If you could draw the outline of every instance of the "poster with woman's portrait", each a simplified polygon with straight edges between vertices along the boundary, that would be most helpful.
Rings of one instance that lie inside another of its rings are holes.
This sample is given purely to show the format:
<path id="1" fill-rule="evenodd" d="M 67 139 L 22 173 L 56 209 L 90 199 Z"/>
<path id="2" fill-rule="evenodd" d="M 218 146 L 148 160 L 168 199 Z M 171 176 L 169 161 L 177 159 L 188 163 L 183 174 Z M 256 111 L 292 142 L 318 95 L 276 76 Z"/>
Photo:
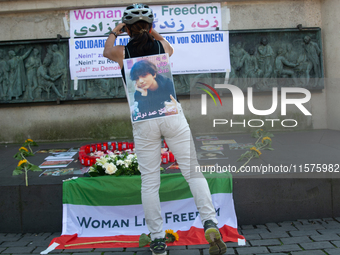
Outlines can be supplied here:
<path id="1" fill-rule="evenodd" d="M 157 118 L 170 116 L 178 114 L 178 110 L 175 90 L 170 66 L 168 53 L 162 54 L 133 58 L 124 60 L 124 67 L 126 83 L 127 96 L 130 108 L 132 122 L 142 121 Z"/>

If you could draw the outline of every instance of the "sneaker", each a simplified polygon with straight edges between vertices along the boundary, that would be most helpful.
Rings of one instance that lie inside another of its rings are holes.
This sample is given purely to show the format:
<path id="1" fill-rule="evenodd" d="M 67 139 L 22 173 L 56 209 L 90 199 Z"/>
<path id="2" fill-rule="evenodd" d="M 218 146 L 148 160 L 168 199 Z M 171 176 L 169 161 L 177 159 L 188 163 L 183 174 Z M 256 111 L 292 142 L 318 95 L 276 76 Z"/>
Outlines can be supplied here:
<path id="1" fill-rule="evenodd" d="M 221 234 L 216 224 L 211 220 L 207 220 L 204 224 L 204 228 L 205 236 L 206 240 L 208 241 L 210 245 L 209 252 L 210 255 L 220 255 L 226 253 L 227 247 L 225 243 L 223 242 Z"/>
<path id="2" fill-rule="evenodd" d="M 167 246 L 164 238 L 160 238 L 162 239 L 157 239 L 153 240 L 150 244 L 150 250 L 152 251 L 152 255 L 165 255 L 167 254 L 166 250 Z"/>

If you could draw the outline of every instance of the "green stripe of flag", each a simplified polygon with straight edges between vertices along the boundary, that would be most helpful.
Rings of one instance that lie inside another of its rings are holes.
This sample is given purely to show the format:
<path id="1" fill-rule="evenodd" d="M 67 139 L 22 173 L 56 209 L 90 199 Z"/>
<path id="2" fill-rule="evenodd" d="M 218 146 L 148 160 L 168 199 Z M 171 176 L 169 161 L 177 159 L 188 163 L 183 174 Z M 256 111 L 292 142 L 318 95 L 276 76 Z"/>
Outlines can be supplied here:
<path id="1" fill-rule="evenodd" d="M 140 176 L 121 176 L 117 177 L 113 176 L 103 176 L 99 177 L 85 177 L 63 182 L 63 203 L 66 204 L 84 205 L 97 206 L 115 206 L 124 205 L 141 204 L 141 180 Z M 189 187 L 182 174 L 177 173 L 175 174 L 162 174 L 161 179 L 160 196 L 161 202 L 184 199 L 192 197 Z M 206 174 L 205 177 L 206 177 L 212 194 L 219 193 L 232 193 L 232 178 L 230 173 L 215 174 Z"/>

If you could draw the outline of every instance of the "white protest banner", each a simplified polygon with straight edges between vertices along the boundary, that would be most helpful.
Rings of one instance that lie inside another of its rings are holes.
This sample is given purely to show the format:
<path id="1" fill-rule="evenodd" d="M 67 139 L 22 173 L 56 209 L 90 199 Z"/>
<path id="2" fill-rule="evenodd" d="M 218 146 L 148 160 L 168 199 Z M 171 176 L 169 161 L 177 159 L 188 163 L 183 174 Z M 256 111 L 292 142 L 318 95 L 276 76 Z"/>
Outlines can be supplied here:
<path id="1" fill-rule="evenodd" d="M 164 38 L 170 42 L 174 49 L 174 53 L 170 58 L 172 74 L 214 73 L 227 72 L 230 68 L 229 43 L 229 33 L 226 31 L 214 31 L 210 32 L 184 33 L 164 34 Z M 94 38 L 78 38 L 69 40 L 70 60 L 70 67 L 71 79 L 91 79 L 117 77 L 121 77 L 121 69 L 117 63 L 102 56 L 106 38 L 102 37 L 96 37 Z M 129 38 L 128 36 L 119 36 L 115 43 L 118 45 L 127 45 Z"/>
<path id="2" fill-rule="evenodd" d="M 164 38 L 170 42 L 174 49 L 174 54 L 170 57 L 172 72 L 174 74 L 182 74 L 205 73 L 216 73 L 227 72 L 230 68 L 229 41 L 229 35 L 228 31 L 215 31 L 211 32 L 187 33 L 165 34 Z"/>
<path id="3" fill-rule="evenodd" d="M 118 63 L 114 62 L 103 56 L 103 50 L 107 37 L 96 37 L 94 38 L 88 38 L 70 39 L 69 42 L 70 69 L 71 79 L 74 80 L 75 78 L 80 79 L 91 79 L 104 78 L 121 77 L 121 70 Z M 129 36 L 120 36 L 116 41 L 116 45 L 126 45 L 129 39 Z"/>
<path id="4" fill-rule="evenodd" d="M 169 5 L 161 5 L 149 6 L 153 11 L 155 17 L 153 27 L 160 32 L 176 32 L 199 31 L 216 30 L 217 27 L 221 28 L 222 21 L 221 16 L 221 3 L 207 3 L 205 4 L 191 4 Z M 122 20 L 123 13 L 126 7 L 113 7 L 111 8 L 79 9 L 70 11 L 70 37 L 78 37 L 99 36 L 108 35 L 113 28 Z"/>

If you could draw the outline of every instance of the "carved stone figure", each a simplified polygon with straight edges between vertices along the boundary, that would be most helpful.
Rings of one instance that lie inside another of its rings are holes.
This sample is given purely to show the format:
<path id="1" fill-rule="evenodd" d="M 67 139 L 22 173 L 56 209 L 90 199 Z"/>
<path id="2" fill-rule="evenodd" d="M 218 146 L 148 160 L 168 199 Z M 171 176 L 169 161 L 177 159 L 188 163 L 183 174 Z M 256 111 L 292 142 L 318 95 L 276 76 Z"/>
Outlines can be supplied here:
<path id="1" fill-rule="evenodd" d="M 41 65 L 40 53 L 38 49 L 36 48 L 34 48 L 33 53 L 27 60 L 25 64 L 27 76 L 28 84 L 28 96 L 32 99 L 34 99 L 34 90 L 38 87 L 37 74 L 37 70 Z"/>
<path id="2" fill-rule="evenodd" d="M 321 72 L 319 56 L 321 52 L 321 51 L 317 43 L 311 41 L 311 39 L 309 36 L 305 36 L 304 39 L 304 48 L 306 52 L 307 57 L 312 63 L 313 67 L 316 77 L 321 77 Z"/>
<path id="3" fill-rule="evenodd" d="M 236 46 L 234 45 L 231 46 L 230 54 L 231 60 L 231 71 L 229 75 L 229 83 L 235 85 L 242 87 L 246 86 L 247 85 L 243 83 L 239 84 L 241 80 L 238 78 L 244 78 L 244 72 L 242 69 L 242 65 L 243 65 L 242 61 L 243 57 L 248 53 L 242 48 L 242 44 L 239 40 L 236 44 Z"/>
<path id="4" fill-rule="evenodd" d="M 42 65 L 38 68 L 37 73 L 39 87 L 38 88 L 39 93 L 41 96 L 42 90 L 46 91 L 48 96 L 47 97 L 49 100 L 50 96 L 50 89 L 52 88 L 55 93 L 61 98 L 64 98 L 59 92 L 56 87 L 54 83 L 54 82 L 62 76 L 62 74 L 59 74 L 53 77 L 48 74 L 48 68 L 50 65 L 52 61 L 50 55 L 46 55 Z"/>
<path id="5" fill-rule="evenodd" d="M 263 78 L 270 78 L 272 74 L 273 70 L 273 66 L 274 52 L 272 48 L 268 43 L 268 42 L 267 38 L 263 37 L 262 39 L 261 37 L 261 44 L 258 48 L 258 62 L 259 66 L 263 73 Z"/>
<path id="6" fill-rule="evenodd" d="M 303 45 L 305 52 L 305 54 L 301 55 L 298 61 L 304 64 L 305 68 L 301 71 L 305 71 L 305 85 L 309 84 L 311 70 L 313 69 L 315 74 L 315 78 L 318 78 L 322 77 L 321 66 L 319 57 L 321 53 L 321 51 L 317 43 L 311 41 L 311 39 L 309 36 L 305 36 L 303 40 L 304 44 Z M 318 81 L 319 80 L 315 79 L 314 86 L 317 86 L 318 82 Z"/>
<path id="7" fill-rule="evenodd" d="M 34 48 L 30 48 L 24 55 L 20 56 L 16 56 L 16 54 L 12 49 L 8 52 L 10 59 L 8 62 L 10 68 L 9 79 L 9 87 L 7 95 L 9 100 L 11 100 L 13 96 L 17 99 L 21 96 L 26 89 L 26 84 L 27 84 L 25 72 L 24 64 L 23 60 L 27 58 L 32 50 Z"/>
<path id="8" fill-rule="evenodd" d="M 284 51 L 281 47 L 278 51 L 278 54 L 275 60 L 275 69 L 274 71 L 276 78 L 283 78 L 287 76 L 290 77 L 292 77 L 294 82 L 297 87 L 298 83 L 298 82 L 294 71 L 292 70 L 285 69 L 284 66 L 293 67 L 299 66 L 297 65 L 299 64 L 292 63 L 287 60 L 284 55 Z"/>
<path id="9" fill-rule="evenodd" d="M 9 74 L 9 67 L 5 59 L 4 58 L 4 54 L 3 50 L 0 50 L 0 97 L 3 99 L 5 99 L 7 94 L 9 81 L 8 72 Z"/>
<path id="10" fill-rule="evenodd" d="M 294 63 L 292 62 L 297 62 L 298 58 L 298 54 L 293 50 L 293 45 L 290 43 L 289 42 L 286 46 L 286 53 L 284 55 L 285 57 L 288 61 Z"/>
<path id="11" fill-rule="evenodd" d="M 233 52 L 233 56 L 235 65 L 235 73 L 237 77 L 242 78 L 244 73 L 242 71 L 242 60 L 247 53 L 242 47 L 242 43 L 241 42 L 237 42 L 236 46 Z"/>
<path id="12" fill-rule="evenodd" d="M 244 56 L 241 61 L 241 67 L 244 67 L 244 78 L 247 78 L 247 87 L 249 86 L 253 86 L 256 84 L 257 80 L 257 78 L 261 77 L 263 73 L 258 67 L 258 63 L 257 59 L 254 54 L 255 54 L 255 51 L 252 47 Z M 243 89 L 245 88 L 240 88 Z"/>
<path id="13" fill-rule="evenodd" d="M 60 81 L 63 95 L 64 94 L 65 94 L 67 89 L 66 86 L 66 77 L 67 71 L 65 63 L 64 55 L 63 54 L 59 49 L 57 44 L 53 44 L 51 48 L 52 54 L 52 62 L 49 68 L 49 73 L 50 71 L 51 76 L 55 76 L 61 74 L 61 78 Z"/>

